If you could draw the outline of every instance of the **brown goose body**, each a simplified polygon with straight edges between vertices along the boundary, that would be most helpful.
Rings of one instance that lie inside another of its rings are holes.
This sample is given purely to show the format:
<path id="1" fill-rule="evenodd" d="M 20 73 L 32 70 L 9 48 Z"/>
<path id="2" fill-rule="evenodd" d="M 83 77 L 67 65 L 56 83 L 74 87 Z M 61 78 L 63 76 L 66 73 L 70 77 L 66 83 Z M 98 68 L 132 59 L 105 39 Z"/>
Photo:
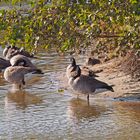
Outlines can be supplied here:
<path id="1" fill-rule="evenodd" d="M 11 83 L 13 84 L 17 84 L 21 85 L 25 83 L 23 83 L 24 79 L 24 75 L 31 72 L 35 71 L 35 70 L 29 67 L 17 66 L 13 66 L 15 67 L 11 66 L 7 68 L 6 69 L 4 72 L 4 76 L 5 80 L 6 80 Z"/>
<path id="2" fill-rule="evenodd" d="M 113 88 L 106 83 L 98 80 L 94 78 L 84 75 L 82 75 L 76 78 L 71 77 L 69 80 L 69 83 L 70 85 L 74 90 L 80 92 L 78 93 L 88 94 L 95 94 L 94 92 L 96 91 L 94 90 L 101 89 L 105 89 L 109 90 L 113 92 Z"/>
<path id="3" fill-rule="evenodd" d="M 13 57 L 12 58 L 10 61 L 12 66 L 7 67 L 4 72 L 4 77 L 7 82 L 8 80 L 8 82 L 18 86 L 20 88 L 23 86 L 21 85 L 25 85 L 24 76 L 29 73 L 38 74 L 43 74 L 41 70 L 36 67 L 36 66 L 32 64 L 30 60 L 26 57 L 21 55 L 17 55 Z"/>

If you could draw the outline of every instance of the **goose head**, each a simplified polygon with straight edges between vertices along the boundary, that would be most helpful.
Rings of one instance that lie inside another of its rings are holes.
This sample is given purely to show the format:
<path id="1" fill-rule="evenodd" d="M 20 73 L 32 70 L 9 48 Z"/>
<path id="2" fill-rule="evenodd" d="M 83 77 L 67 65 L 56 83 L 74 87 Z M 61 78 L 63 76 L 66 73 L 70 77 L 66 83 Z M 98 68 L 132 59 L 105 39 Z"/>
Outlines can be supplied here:
<path id="1" fill-rule="evenodd" d="M 73 69 L 71 69 L 71 72 L 75 73 L 71 75 L 71 77 L 76 78 L 80 76 L 81 74 L 81 70 L 79 66 L 79 65 L 76 64 L 76 62 L 75 58 L 72 57 L 70 60 L 71 62 L 71 66 L 72 64 Z"/>
<path id="2" fill-rule="evenodd" d="M 72 58 L 74 57 L 70 58 L 70 62 L 71 62 L 68 66 L 66 70 L 66 74 L 68 79 L 71 77 L 75 76 L 77 72 L 76 73 L 77 69 L 76 71 L 77 67 L 78 67 L 80 66 L 76 65 L 76 62 L 74 58 Z"/>
<path id="3" fill-rule="evenodd" d="M 9 60 L 14 56 L 18 54 L 19 54 L 19 48 L 18 48 L 14 46 L 10 46 L 3 54 L 5 56 L 6 60 Z"/>
<path id="4" fill-rule="evenodd" d="M 6 46 L 3 51 L 3 55 L 5 58 L 7 54 L 9 49 L 12 47 L 10 46 Z"/>
<path id="5" fill-rule="evenodd" d="M 73 58 L 70 58 L 71 65 L 74 67 L 75 65 L 76 67 L 76 63 L 75 58 L 71 57 Z"/>
<path id="6" fill-rule="evenodd" d="M 5 49 L 3 51 L 3 56 L 7 59 L 5 60 L 9 60 L 14 56 L 20 54 L 26 56 L 26 57 L 37 58 L 33 56 L 35 55 L 33 54 L 31 54 L 24 49 L 23 47 L 21 48 L 19 48 L 15 46 L 9 46 L 5 47 Z"/>
<path id="7" fill-rule="evenodd" d="M 29 57 L 34 58 L 34 54 L 33 53 L 31 54 L 28 52 L 22 47 L 21 49 L 20 47 L 19 54 L 26 56 L 27 57 Z"/>

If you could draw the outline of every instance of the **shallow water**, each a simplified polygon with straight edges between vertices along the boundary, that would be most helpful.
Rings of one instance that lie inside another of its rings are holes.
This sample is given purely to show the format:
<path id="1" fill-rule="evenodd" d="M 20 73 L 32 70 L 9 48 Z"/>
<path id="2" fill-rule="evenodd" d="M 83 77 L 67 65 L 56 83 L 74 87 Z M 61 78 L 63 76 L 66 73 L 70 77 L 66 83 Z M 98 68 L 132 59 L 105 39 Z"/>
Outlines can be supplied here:
<path id="1" fill-rule="evenodd" d="M 11 91 L 11 85 L 4 80 L 1 73 L 0 84 L 0 140 L 21 140 L 25 139 L 30 140 L 30 139 L 37 140 L 91 140 L 97 139 L 100 140 L 138 140 L 140 136 L 140 102 L 123 102 L 115 101 L 107 99 L 97 99 L 91 98 L 89 105 L 85 98 L 77 99 L 72 93 L 74 92 L 67 88 L 63 89 L 60 84 L 61 81 L 57 78 L 59 74 L 65 71 L 66 67 L 69 63 L 68 58 L 70 56 L 59 56 L 55 53 L 51 52 L 48 53 L 42 52 L 37 55 L 41 58 L 33 61 L 39 68 L 43 69 L 44 74 L 43 76 L 37 75 L 32 78 L 29 74 L 26 79 L 27 85 L 23 91 Z M 81 64 L 86 59 L 82 56 L 77 56 L 78 62 Z"/>

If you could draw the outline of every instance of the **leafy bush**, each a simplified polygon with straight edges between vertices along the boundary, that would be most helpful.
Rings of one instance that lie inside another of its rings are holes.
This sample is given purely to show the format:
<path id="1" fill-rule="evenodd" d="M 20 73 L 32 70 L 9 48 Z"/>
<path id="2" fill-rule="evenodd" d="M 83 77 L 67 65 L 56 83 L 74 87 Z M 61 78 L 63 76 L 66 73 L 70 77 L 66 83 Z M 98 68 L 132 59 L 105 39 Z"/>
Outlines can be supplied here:
<path id="1" fill-rule="evenodd" d="M 140 41 L 139 37 L 140 27 L 140 19 L 137 14 L 137 6 L 140 3 L 136 0 L 73 0 L 68 0 L 70 1 L 62 0 L 54 0 L 50 1 L 42 0 L 26 0 L 27 8 L 24 6 L 22 6 L 22 0 L 12 0 L 11 4 L 13 5 L 12 8 L 5 10 L 6 9 L 0 10 L 0 35 L 1 33 L 0 42 L 1 45 L 12 44 L 25 47 L 29 49 L 35 49 L 39 47 L 46 48 L 52 47 L 57 49 L 59 51 L 65 51 L 69 49 L 81 49 L 82 47 L 86 47 L 93 43 L 93 40 L 98 40 L 95 47 L 96 47 L 108 52 L 108 51 L 113 53 L 113 55 L 117 55 L 122 51 L 126 51 L 131 48 L 135 49 L 139 48 Z"/>

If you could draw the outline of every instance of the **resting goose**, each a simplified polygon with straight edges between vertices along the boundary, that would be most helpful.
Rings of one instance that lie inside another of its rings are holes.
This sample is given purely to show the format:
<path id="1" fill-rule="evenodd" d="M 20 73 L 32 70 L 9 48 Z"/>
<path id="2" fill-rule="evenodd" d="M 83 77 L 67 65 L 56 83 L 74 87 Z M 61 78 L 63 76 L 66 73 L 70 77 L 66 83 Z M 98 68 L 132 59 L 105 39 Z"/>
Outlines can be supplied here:
<path id="1" fill-rule="evenodd" d="M 14 56 L 10 59 L 10 62 L 11 66 L 15 66 L 13 65 L 17 66 L 21 66 L 28 67 L 36 68 L 36 66 L 31 62 L 29 58 L 23 55 L 18 54 Z"/>
<path id="2" fill-rule="evenodd" d="M 19 48 L 15 46 L 9 46 L 5 47 L 5 49 L 3 51 L 3 56 L 7 59 L 5 60 L 9 60 L 14 56 L 18 54 L 25 55 L 23 56 L 34 58 L 34 55 L 29 53 L 30 52 L 28 52 L 23 48 Z"/>
<path id="3" fill-rule="evenodd" d="M 17 61 L 15 61 L 15 64 L 13 60 L 12 65 L 12 66 L 7 67 L 4 72 L 4 77 L 7 82 L 8 80 L 8 82 L 18 86 L 19 90 L 22 86 L 23 85 L 25 85 L 24 76 L 24 75 L 29 73 L 38 74 L 43 74 L 41 70 L 37 68 L 32 64 L 33 65 L 27 65 L 29 64 L 28 61 L 26 61 L 25 59 L 17 59 Z M 28 60 L 28 57 L 27 59 Z"/>
<path id="4" fill-rule="evenodd" d="M 12 66 L 16 64 L 17 62 L 19 67 L 20 64 L 21 66 L 23 62 L 21 61 L 24 60 L 26 61 L 26 68 L 27 66 L 31 67 L 35 67 L 36 69 L 35 65 L 33 65 L 29 58 L 23 55 L 18 54 L 14 56 L 9 60 L 7 60 L 3 58 L 0 58 L 0 71 L 1 71 L 6 68 L 12 65 Z"/>
<path id="5" fill-rule="evenodd" d="M 87 95 L 87 99 L 89 100 L 89 94 L 95 94 L 95 90 L 100 89 L 106 89 L 111 91 L 114 92 L 113 88 L 106 83 L 103 82 L 96 79 L 95 78 L 84 75 L 81 75 L 81 70 L 80 68 L 76 68 L 76 75 L 73 76 L 72 74 L 70 78 L 69 77 L 69 82 L 68 82 L 71 87 L 76 91 L 79 93 L 82 93 Z"/>

